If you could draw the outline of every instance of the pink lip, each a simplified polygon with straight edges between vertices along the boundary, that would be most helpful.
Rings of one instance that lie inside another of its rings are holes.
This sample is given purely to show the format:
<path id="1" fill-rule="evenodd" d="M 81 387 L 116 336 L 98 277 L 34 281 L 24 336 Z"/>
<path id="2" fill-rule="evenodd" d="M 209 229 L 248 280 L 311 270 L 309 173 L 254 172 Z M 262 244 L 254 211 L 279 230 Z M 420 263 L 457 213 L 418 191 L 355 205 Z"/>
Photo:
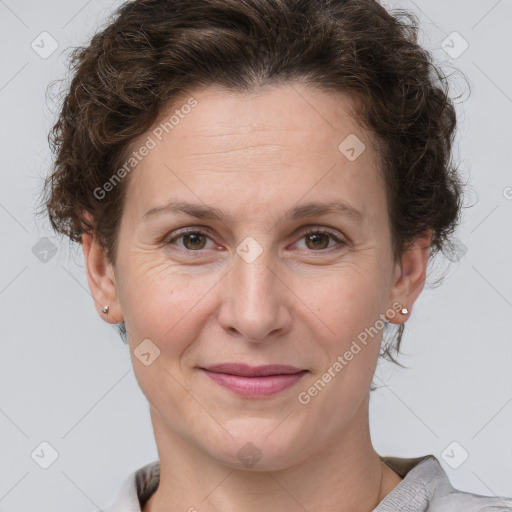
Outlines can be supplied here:
<path id="1" fill-rule="evenodd" d="M 239 395 L 251 397 L 264 397 L 273 395 L 290 387 L 300 380 L 307 371 L 295 367 L 284 365 L 271 365 L 252 367 L 244 364 L 232 363 L 226 363 L 208 367 L 202 369 L 213 381 L 229 389 Z"/>

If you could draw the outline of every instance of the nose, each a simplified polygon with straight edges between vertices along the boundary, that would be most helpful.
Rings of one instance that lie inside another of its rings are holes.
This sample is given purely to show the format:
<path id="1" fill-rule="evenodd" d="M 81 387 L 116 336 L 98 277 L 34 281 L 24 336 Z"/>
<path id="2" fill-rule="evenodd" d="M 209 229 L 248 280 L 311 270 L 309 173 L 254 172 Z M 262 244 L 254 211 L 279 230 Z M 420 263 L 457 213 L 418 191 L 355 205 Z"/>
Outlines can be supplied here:
<path id="1" fill-rule="evenodd" d="M 218 318 L 221 326 L 228 334 L 249 342 L 255 343 L 273 340 L 285 334 L 291 329 L 292 321 L 291 309 L 294 301 L 294 293 L 287 285 L 283 276 L 279 276 L 279 265 L 274 261 L 270 250 L 263 250 L 256 260 L 251 262 L 236 254 L 234 258 L 232 269 L 223 280 L 222 302 Z"/>

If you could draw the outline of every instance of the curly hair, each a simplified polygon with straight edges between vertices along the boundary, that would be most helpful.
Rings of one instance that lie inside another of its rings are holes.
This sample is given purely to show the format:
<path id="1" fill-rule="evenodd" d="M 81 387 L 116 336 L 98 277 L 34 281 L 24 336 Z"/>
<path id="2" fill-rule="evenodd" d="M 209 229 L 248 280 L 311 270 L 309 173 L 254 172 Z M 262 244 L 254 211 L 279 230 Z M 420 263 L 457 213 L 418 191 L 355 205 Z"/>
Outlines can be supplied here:
<path id="1" fill-rule="evenodd" d="M 83 233 L 94 231 L 111 262 L 115 264 L 118 231 L 127 183 L 127 178 L 99 200 L 94 191 L 103 186 L 126 160 L 131 143 L 150 129 L 168 106 L 193 88 L 218 85 L 232 91 L 250 91 L 266 85 L 296 81 L 325 90 L 345 93 L 355 100 L 355 119 L 376 135 L 386 189 L 393 255 L 397 261 L 409 245 L 429 228 L 432 232 L 429 258 L 446 245 L 460 219 L 462 184 L 451 157 L 456 124 L 455 108 L 448 94 L 448 82 L 427 51 L 418 44 L 418 20 L 413 13 L 403 10 L 388 11 L 375 0 L 170 0 L 135 0 L 123 4 L 104 28 L 94 36 L 88 46 L 75 48 L 70 55 L 71 82 L 49 139 L 55 157 L 52 172 L 46 179 L 44 205 L 54 230 L 80 243 Z M 403 331 L 401 324 L 396 347 L 398 353 Z"/>

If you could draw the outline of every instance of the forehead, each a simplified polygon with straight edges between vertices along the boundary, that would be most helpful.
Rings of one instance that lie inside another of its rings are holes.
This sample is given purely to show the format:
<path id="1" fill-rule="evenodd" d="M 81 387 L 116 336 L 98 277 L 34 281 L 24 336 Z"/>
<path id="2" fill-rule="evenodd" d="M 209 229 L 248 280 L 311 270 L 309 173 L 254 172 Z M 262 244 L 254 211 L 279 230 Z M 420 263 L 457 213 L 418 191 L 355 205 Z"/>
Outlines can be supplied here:
<path id="1" fill-rule="evenodd" d="M 351 134 L 359 134 L 363 139 L 368 137 L 351 114 L 355 106 L 354 101 L 345 94 L 322 91 L 297 83 L 286 83 L 278 85 L 267 86 L 252 92 L 238 92 L 228 91 L 218 86 L 196 90 L 174 102 L 172 107 L 166 109 L 152 131 L 157 134 L 163 130 L 162 137 L 172 144 L 172 138 L 190 156 L 200 156 L 206 154 L 198 144 L 207 144 L 212 147 L 219 146 L 229 149 L 230 144 L 241 147 L 246 142 L 252 142 L 255 150 L 257 145 L 273 145 L 283 141 L 287 148 L 296 152 L 300 150 L 307 151 L 324 150 L 327 144 L 337 146 L 336 141 Z M 178 122 L 171 130 L 164 124 L 172 118 Z M 197 105 L 190 109 L 186 108 L 192 99 Z M 309 143 L 303 147 L 300 143 L 305 140 Z M 184 116 L 180 111 L 187 112 Z"/>
<path id="2" fill-rule="evenodd" d="M 351 115 L 355 103 L 345 95 L 317 90 L 298 84 L 283 84 L 248 93 L 227 91 L 217 87 L 193 90 L 164 111 L 151 129 L 131 146 L 133 150 L 150 141 L 151 148 L 132 172 L 126 198 L 127 205 L 138 219 L 150 208 L 166 203 L 170 196 L 185 196 L 196 203 L 201 201 L 229 208 L 274 204 L 277 208 L 287 202 L 294 205 L 303 197 L 309 201 L 328 195 L 334 200 L 340 195 L 355 207 L 364 209 L 383 200 L 383 188 L 379 168 L 379 160 L 371 134 L 363 129 Z"/>

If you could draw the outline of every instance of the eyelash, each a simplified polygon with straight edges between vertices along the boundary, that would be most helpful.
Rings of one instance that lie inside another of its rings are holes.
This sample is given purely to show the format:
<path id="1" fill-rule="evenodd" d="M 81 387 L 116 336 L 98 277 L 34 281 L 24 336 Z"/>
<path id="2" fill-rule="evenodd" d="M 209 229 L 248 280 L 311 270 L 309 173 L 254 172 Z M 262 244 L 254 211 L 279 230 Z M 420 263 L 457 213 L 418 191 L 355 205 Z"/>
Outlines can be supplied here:
<path id="1" fill-rule="evenodd" d="M 334 232 L 326 228 L 309 228 L 300 232 L 300 240 L 308 235 L 317 234 L 324 234 L 329 236 L 336 242 L 338 247 L 333 250 L 340 250 L 349 243 L 342 238 L 341 238 Z M 165 245 L 173 245 L 174 242 L 186 235 L 192 234 L 205 235 L 210 239 L 213 234 L 209 229 L 205 228 L 200 229 L 194 228 L 185 228 L 185 229 L 172 234 L 173 236 L 165 240 Z M 314 253 L 323 253 L 332 252 L 334 245 L 325 249 L 315 250 L 309 250 Z M 200 253 L 209 249 L 193 250 L 178 246 L 180 249 L 189 253 Z"/>

